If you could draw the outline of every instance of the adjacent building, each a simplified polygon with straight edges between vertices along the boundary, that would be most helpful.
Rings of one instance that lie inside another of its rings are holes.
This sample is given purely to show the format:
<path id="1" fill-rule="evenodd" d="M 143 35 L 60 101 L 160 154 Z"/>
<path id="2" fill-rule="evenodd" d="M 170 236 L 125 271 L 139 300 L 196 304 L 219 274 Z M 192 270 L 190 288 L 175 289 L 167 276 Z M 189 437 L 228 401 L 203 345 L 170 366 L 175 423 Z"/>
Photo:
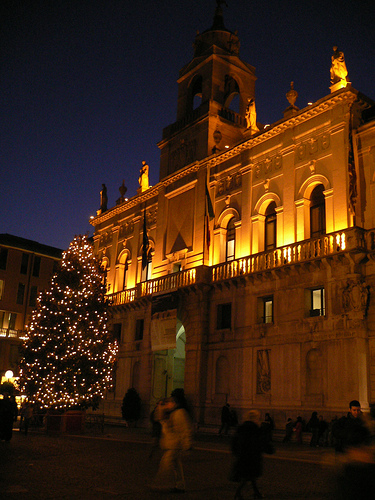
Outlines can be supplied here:
<path id="1" fill-rule="evenodd" d="M 4 376 L 8 370 L 12 371 L 14 376 L 18 376 L 19 347 L 25 335 L 25 329 L 30 320 L 32 310 L 34 309 L 39 292 L 48 288 L 54 271 L 62 256 L 62 250 L 9 234 L 0 234 L 0 376 Z"/>
<path id="2" fill-rule="evenodd" d="M 182 386 L 200 424 L 218 424 L 223 403 L 229 402 L 241 417 L 250 407 L 269 412 L 281 426 L 287 416 L 309 416 L 315 409 L 328 418 L 347 409 L 349 400 L 356 398 L 366 408 L 375 398 L 375 128 L 374 102 L 353 88 L 344 72 L 333 68 L 330 93 L 302 110 L 295 106 L 297 93 L 293 87 L 287 92 L 286 110 L 278 122 L 264 128 L 255 118 L 255 68 L 240 59 L 238 34 L 225 28 L 219 1 L 211 28 L 195 36 L 193 58 L 179 72 L 176 122 L 164 128 L 159 146 L 161 153 L 159 183 L 151 188 L 141 178 L 138 194 L 127 201 L 122 195 L 113 208 L 102 207 L 93 221 L 95 251 L 106 267 L 113 329 L 120 341 L 115 390 L 106 396 L 104 412 L 119 416 L 122 399 L 130 386 L 138 389 L 146 415 L 156 401 Z"/>

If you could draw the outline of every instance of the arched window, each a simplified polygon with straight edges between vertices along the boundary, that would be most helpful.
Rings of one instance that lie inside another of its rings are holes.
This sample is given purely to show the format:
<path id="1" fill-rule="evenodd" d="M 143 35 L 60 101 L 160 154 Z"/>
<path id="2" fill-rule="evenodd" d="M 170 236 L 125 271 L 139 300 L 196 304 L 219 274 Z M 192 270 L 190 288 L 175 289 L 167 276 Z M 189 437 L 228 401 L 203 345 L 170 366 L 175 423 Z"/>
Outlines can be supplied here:
<path id="1" fill-rule="evenodd" d="M 193 110 L 197 108 L 201 105 L 202 101 L 202 91 L 203 81 L 202 76 L 198 75 L 194 78 L 190 88 L 191 96 L 191 110 Z"/>
<path id="2" fill-rule="evenodd" d="M 229 221 L 227 226 L 226 239 L 226 262 L 231 261 L 235 259 L 235 217 L 232 217 Z"/>
<path id="3" fill-rule="evenodd" d="M 143 269 L 142 267 L 141 280 L 142 282 L 150 280 L 152 275 L 152 256 L 150 251 L 148 254 L 148 258 L 146 266 Z"/>
<path id="4" fill-rule="evenodd" d="M 311 194 L 310 205 L 310 234 L 312 238 L 320 237 L 326 233 L 325 216 L 325 208 L 324 187 L 321 183 L 314 188 Z"/>
<path id="5" fill-rule="evenodd" d="M 237 113 L 239 113 L 240 97 L 239 99 L 240 90 L 238 84 L 234 78 L 228 75 L 225 76 L 224 97 L 224 106 L 228 108 Z"/>
<path id="6" fill-rule="evenodd" d="M 276 248 L 276 208 L 276 204 L 273 200 L 268 206 L 265 213 L 265 250 L 271 250 Z"/>

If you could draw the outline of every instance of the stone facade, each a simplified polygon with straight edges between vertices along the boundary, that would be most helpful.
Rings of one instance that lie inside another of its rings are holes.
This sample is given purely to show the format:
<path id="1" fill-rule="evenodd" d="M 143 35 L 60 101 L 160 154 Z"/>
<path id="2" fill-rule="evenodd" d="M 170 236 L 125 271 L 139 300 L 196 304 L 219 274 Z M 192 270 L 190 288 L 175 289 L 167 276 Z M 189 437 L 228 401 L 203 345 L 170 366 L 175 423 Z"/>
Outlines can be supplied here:
<path id="1" fill-rule="evenodd" d="M 301 111 L 295 107 L 276 123 L 255 133 L 246 127 L 246 102 L 254 97 L 255 69 L 240 60 L 237 36 L 224 28 L 216 11 L 213 28 L 196 37 L 194 59 L 180 71 L 177 121 L 163 130 L 159 184 L 93 218 L 95 250 L 107 268 L 113 328 L 121 340 L 115 391 L 107 396 L 103 410 L 119 416 L 122 398 L 129 387 L 135 387 L 141 395 L 146 415 L 156 400 L 169 394 L 175 387 L 183 387 L 193 408 L 196 421 L 204 425 L 220 423 L 220 408 L 227 400 L 240 416 L 253 407 L 269 412 L 281 427 L 288 416 L 309 416 L 315 409 L 328 418 L 346 411 L 350 399 L 359 399 L 364 408 L 375 399 L 375 347 L 373 294 L 375 283 L 375 199 L 374 195 L 375 147 L 375 119 L 371 110 L 374 103 L 349 85 L 337 89 Z M 230 108 L 231 98 L 238 93 L 240 102 L 237 112 Z M 196 95 L 202 100 L 198 107 L 192 106 Z"/>

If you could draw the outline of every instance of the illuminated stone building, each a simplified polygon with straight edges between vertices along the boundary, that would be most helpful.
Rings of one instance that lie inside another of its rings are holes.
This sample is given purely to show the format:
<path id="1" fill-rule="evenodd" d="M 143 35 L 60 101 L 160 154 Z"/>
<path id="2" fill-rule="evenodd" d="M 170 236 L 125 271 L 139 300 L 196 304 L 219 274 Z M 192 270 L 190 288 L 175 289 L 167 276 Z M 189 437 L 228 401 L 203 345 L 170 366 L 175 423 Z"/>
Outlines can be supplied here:
<path id="1" fill-rule="evenodd" d="M 122 196 L 113 208 L 101 210 L 93 220 L 95 251 L 106 265 L 114 331 L 120 340 L 115 392 L 108 395 L 103 407 L 106 413 L 119 416 L 122 398 L 129 387 L 137 388 L 148 415 L 149 405 L 182 386 L 194 410 L 195 420 L 205 425 L 219 423 L 221 405 L 227 401 L 238 411 L 240 420 L 246 409 L 255 407 L 274 416 L 277 425 L 283 425 L 286 416 L 309 416 L 315 409 L 327 417 L 347 410 L 349 400 L 357 398 L 365 408 L 375 397 L 375 307 L 373 299 L 375 287 L 375 120 L 371 101 L 352 87 L 345 77 L 332 81 L 331 92 L 302 110 L 295 106 L 296 93 L 292 85 L 287 97 L 289 104 L 281 120 L 265 128 L 256 121 L 255 109 L 249 109 L 255 94 L 255 69 L 240 59 L 238 36 L 225 28 L 219 1 L 211 28 L 195 37 L 193 59 L 181 69 L 178 81 L 177 121 L 162 130 L 159 184 L 138 191 L 138 195 L 126 201 Z M 231 110 L 231 101 L 236 95 L 238 111 Z"/>
<path id="2" fill-rule="evenodd" d="M 62 251 L 56 248 L 41 244 L 34 241 L 7 234 L 0 234 L 0 376 L 4 376 L 6 370 L 11 370 L 16 377 L 18 372 L 19 347 L 25 334 L 25 328 L 29 321 L 31 313 L 35 306 L 38 293 L 48 288 L 56 265 L 61 259 Z"/>

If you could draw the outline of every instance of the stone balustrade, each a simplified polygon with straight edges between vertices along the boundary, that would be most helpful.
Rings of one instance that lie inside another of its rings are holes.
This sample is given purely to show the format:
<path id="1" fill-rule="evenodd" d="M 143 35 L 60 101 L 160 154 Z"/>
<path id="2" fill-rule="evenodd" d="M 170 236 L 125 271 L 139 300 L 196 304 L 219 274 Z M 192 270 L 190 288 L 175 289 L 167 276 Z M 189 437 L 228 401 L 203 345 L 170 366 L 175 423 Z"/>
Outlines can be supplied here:
<path id="1" fill-rule="evenodd" d="M 366 231 L 359 228 L 351 228 L 346 230 L 335 232 L 315 239 L 311 239 L 241 258 L 228 262 L 221 263 L 211 267 L 203 266 L 171 274 L 141 283 L 135 288 L 124 290 L 108 296 L 112 306 L 116 306 L 128 303 L 142 297 L 174 291 L 181 288 L 188 287 L 201 283 L 214 283 L 220 281 L 248 275 L 253 273 L 262 272 L 311 261 L 349 252 L 375 251 L 375 233 Z"/>

